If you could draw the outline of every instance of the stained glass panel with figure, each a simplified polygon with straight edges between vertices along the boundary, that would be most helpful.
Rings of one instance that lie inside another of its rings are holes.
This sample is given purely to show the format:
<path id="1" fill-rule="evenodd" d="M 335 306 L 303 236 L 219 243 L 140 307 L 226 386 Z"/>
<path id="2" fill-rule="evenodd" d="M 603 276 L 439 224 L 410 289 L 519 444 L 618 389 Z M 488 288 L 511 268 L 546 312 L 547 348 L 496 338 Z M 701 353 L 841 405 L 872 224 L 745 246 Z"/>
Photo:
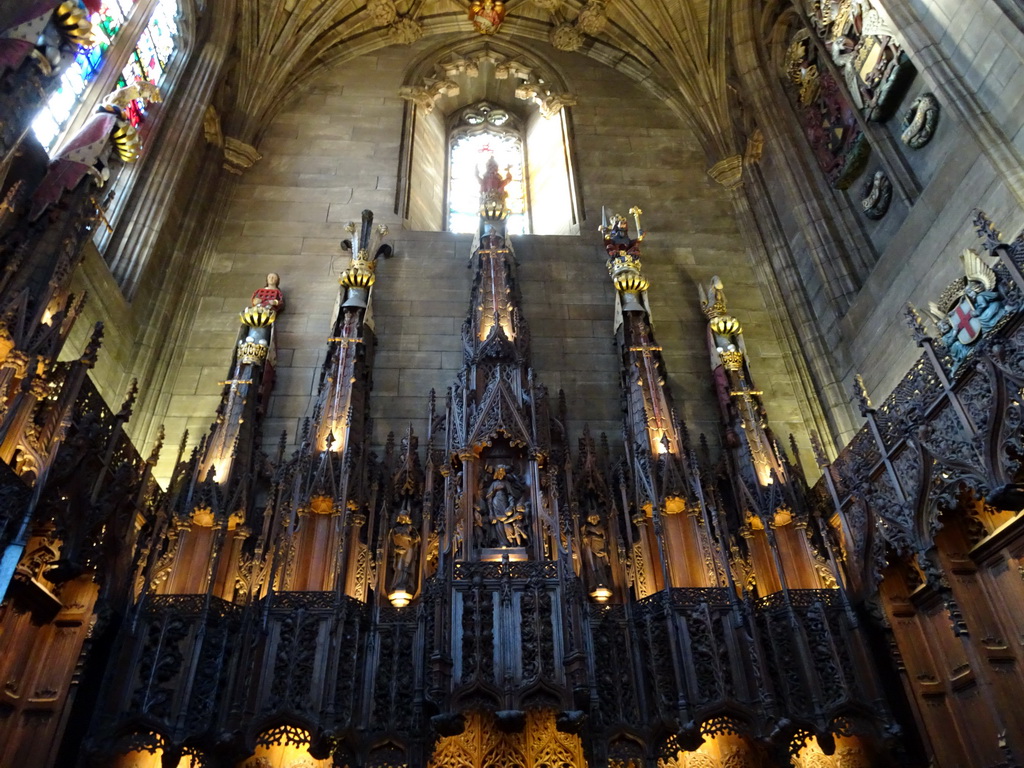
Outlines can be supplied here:
<path id="1" fill-rule="evenodd" d="M 449 163 L 449 204 L 448 231 L 459 233 L 475 233 L 479 225 L 480 193 L 480 180 L 487 160 L 493 155 L 502 174 L 511 173 L 511 180 L 506 188 L 508 194 L 507 203 L 510 213 L 507 220 L 507 234 L 523 234 L 527 231 L 526 198 L 522 141 L 516 134 L 486 130 L 458 135 L 452 140 Z"/>

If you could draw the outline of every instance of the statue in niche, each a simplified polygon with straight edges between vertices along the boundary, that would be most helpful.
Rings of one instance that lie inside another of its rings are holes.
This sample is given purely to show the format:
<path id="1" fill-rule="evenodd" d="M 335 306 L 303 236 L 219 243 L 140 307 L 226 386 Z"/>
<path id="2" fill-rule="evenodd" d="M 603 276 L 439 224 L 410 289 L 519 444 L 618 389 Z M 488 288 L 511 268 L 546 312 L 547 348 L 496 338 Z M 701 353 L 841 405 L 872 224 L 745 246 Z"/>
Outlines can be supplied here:
<path id="1" fill-rule="evenodd" d="M 593 497 L 587 499 L 585 523 L 581 527 L 581 534 L 586 560 L 586 564 L 595 583 L 607 586 L 609 582 L 609 558 L 607 534 L 597 507 L 596 501 Z"/>
<path id="2" fill-rule="evenodd" d="M 272 329 L 278 315 L 285 307 L 284 295 L 280 289 L 280 275 L 272 272 L 267 275 L 265 286 L 253 292 L 249 306 L 244 309 L 240 316 L 243 327 L 238 344 L 238 361 L 245 364 L 266 364 L 266 370 L 264 374 L 264 391 L 268 396 L 273 382 L 274 362 Z"/>
<path id="3" fill-rule="evenodd" d="M 470 6 L 468 17 L 476 30 L 482 34 L 492 34 L 496 33 L 504 18 L 506 13 L 504 0 L 473 0 Z"/>
<path id="4" fill-rule="evenodd" d="M 527 504 L 522 501 L 522 493 L 508 465 L 498 465 L 493 471 L 492 479 L 484 496 L 487 514 L 487 521 L 492 527 L 491 541 L 498 547 L 524 547 L 528 541 L 527 528 Z"/>
<path id="5" fill-rule="evenodd" d="M 413 523 L 411 513 L 411 497 L 407 496 L 392 528 L 390 535 L 392 547 L 392 576 L 391 589 L 412 592 L 412 581 L 413 569 L 416 562 L 420 540 L 420 536 Z"/>

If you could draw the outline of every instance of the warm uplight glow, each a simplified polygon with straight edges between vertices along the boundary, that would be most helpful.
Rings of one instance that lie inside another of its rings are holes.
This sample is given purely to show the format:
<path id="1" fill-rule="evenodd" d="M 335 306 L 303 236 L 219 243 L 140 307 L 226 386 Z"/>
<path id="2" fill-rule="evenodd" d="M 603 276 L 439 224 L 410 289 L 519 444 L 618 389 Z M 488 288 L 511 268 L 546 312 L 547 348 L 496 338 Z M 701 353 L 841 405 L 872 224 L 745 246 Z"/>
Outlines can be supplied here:
<path id="1" fill-rule="evenodd" d="M 598 585 L 591 593 L 591 597 L 598 603 L 604 604 L 611 598 L 612 592 L 606 585 Z"/>
<path id="2" fill-rule="evenodd" d="M 484 549 L 481 555 L 481 561 L 486 562 L 500 562 L 506 559 L 511 562 L 525 561 L 528 559 L 525 550 L 521 548 L 500 548 L 496 549 Z"/>
<path id="3" fill-rule="evenodd" d="M 389 599 L 392 605 L 397 608 L 404 608 L 411 602 L 412 596 L 411 594 L 403 589 L 397 589 L 389 594 Z"/>

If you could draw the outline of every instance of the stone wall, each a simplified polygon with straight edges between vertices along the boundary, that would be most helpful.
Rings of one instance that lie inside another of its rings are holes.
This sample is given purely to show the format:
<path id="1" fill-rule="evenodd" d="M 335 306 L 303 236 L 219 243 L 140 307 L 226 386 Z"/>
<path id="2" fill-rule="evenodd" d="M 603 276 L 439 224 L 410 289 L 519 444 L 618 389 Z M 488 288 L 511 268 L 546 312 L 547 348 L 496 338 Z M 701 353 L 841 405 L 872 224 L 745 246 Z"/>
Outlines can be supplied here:
<path id="1" fill-rule="evenodd" d="M 986 211 L 1007 236 L 1013 237 L 1024 224 L 1024 211 L 1010 182 L 1017 171 L 992 159 L 1001 154 L 1012 161 L 1024 140 L 1020 119 L 1024 79 L 1021 69 L 1024 38 L 990 0 L 878 0 L 873 4 L 906 29 L 905 48 L 919 71 L 897 114 L 878 128 L 904 160 L 920 187 L 920 194 L 908 206 L 896 192 L 888 215 L 878 223 L 865 218 L 856 203 L 857 194 L 844 195 L 824 189 L 820 177 L 803 180 L 804 190 L 793 189 L 783 170 L 799 165 L 817 173 L 801 131 L 780 97 L 758 120 L 782 126 L 790 145 L 766 146 L 763 169 L 777 222 L 793 255 L 811 313 L 817 318 L 817 329 L 834 356 L 834 368 L 849 393 L 855 374 L 862 374 L 873 401 L 883 400 L 918 356 L 902 315 L 908 301 L 923 309 L 937 297 L 951 280 L 962 274 L 958 256 L 963 248 L 978 246 L 971 222 L 975 206 Z M 927 91 L 938 95 L 942 110 L 934 140 L 920 150 L 911 150 L 900 141 L 902 115 L 917 95 Z M 808 217 L 799 201 L 807 193 L 816 196 L 817 207 Z M 878 162 L 873 155 L 866 172 L 850 190 L 854 194 Z M 854 285 L 851 293 L 840 284 L 847 280 Z M 849 268 L 866 262 L 867 269 Z"/>
<path id="2" fill-rule="evenodd" d="M 269 270 L 280 271 L 289 307 L 280 319 L 278 379 L 267 422 L 268 439 L 283 429 L 294 437 L 303 418 L 312 414 L 312 397 L 337 292 L 336 276 L 346 263 L 337 249 L 347 221 L 357 220 L 363 207 L 376 211 L 376 221 L 392 225 L 395 256 L 379 266 L 373 309 L 378 343 L 371 403 L 378 445 L 389 431 L 402 432 L 410 421 L 422 435 L 429 389 L 441 395 L 461 365 L 459 329 L 468 309 L 470 237 L 398 230 L 393 211 L 399 164 L 403 103 L 396 95 L 407 65 L 440 40 L 433 38 L 411 48 L 388 48 L 324 72 L 315 85 L 282 110 L 259 147 L 264 159 L 241 179 L 224 184 L 230 198 L 206 275 L 191 335 L 181 347 L 165 419 L 171 445 L 185 428 L 205 430 L 214 414 L 238 325 L 237 313 Z M 565 389 L 574 441 L 585 422 L 621 443 L 618 365 L 612 342 L 613 295 L 597 230 L 601 204 L 622 212 L 637 204 L 645 210 L 645 270 L 652 282 L 650 297 L 659 342 L 664 346 L 677 403 L 691 430 L 717 438 L 718 426 L 709 382 L 704 319 L 699 308 L 696 285 L 718 272 L 725 282 L 731 311 L 743 321 L 754 371 L 771 407 L 787 417 L 774 424 L 781 434 L 802 429 L 789 371 L 776 340 L 726 192 L 705 175 L 705 159 L 694 138 L 658 99 L 615 71 L 587 59 L 531 44 L 531 49 L 552 60 L 580 101 L 571 111 L 584 208 L 580 236 L 529 236 L 516 240 L 525 313 L 532 330 L 537 378 L 553 392 Z"/>

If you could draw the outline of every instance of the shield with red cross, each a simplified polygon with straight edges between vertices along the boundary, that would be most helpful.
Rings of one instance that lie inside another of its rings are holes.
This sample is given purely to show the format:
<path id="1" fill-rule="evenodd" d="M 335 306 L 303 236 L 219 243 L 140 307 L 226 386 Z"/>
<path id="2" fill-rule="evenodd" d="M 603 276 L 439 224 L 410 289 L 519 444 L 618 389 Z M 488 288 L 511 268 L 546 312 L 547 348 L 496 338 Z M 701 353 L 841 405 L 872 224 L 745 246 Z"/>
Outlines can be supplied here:
<path id="1" fill-rule="evenodd" d="M 981 324 L 975 313 L 975 309 L 969 298 L 964 295 L 948 314 L 948 319 L 952 326 L 957 332 L 957 340 L 964 345 L 972 344 L 981 336 Z"/>

